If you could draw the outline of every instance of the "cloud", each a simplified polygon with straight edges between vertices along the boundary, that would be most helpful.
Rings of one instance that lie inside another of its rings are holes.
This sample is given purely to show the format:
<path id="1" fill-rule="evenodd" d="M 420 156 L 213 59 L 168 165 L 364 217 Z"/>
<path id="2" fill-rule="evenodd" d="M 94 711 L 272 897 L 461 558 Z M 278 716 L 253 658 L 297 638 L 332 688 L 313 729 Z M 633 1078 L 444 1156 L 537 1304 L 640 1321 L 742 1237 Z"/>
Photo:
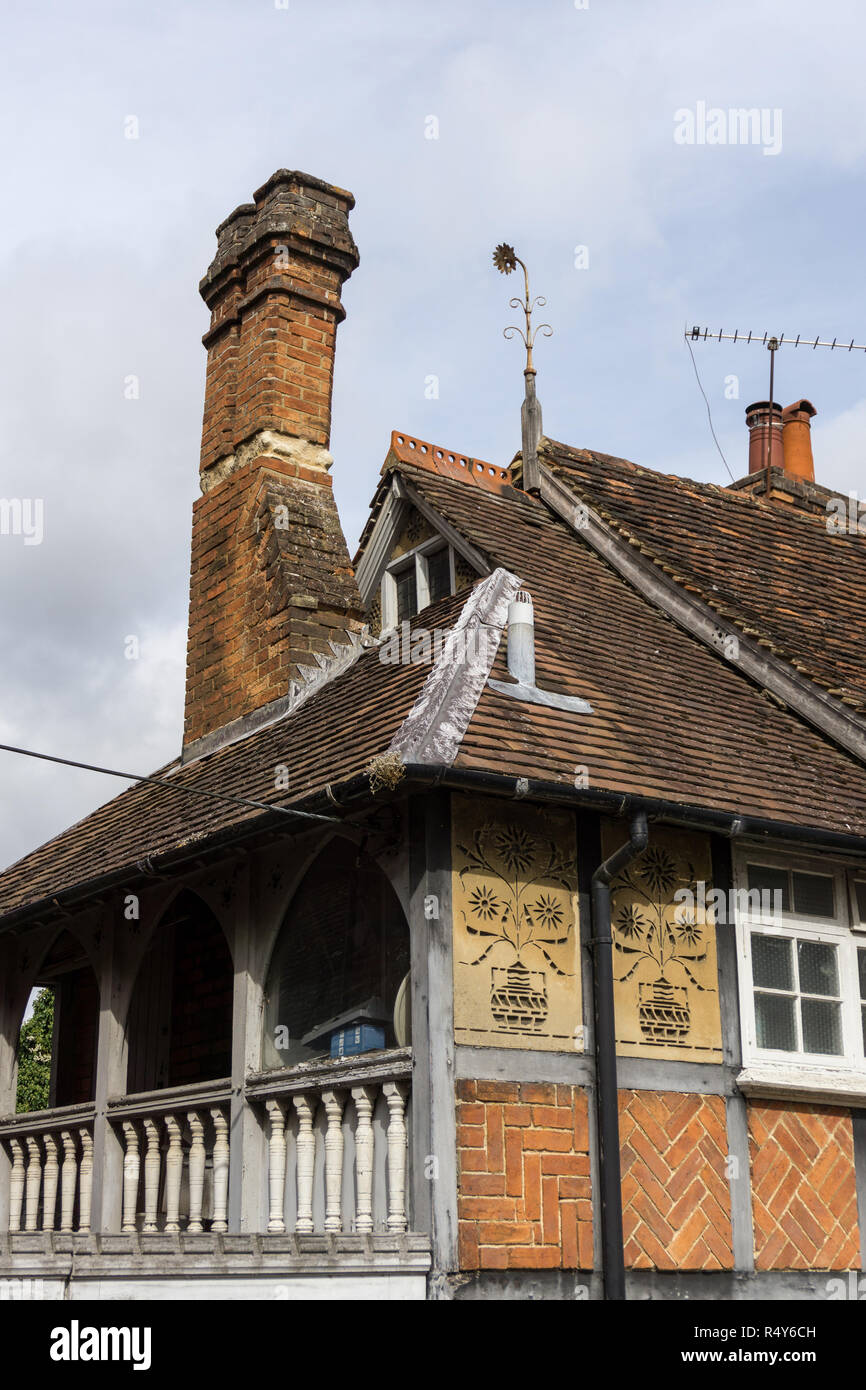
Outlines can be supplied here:
<path id="1" fill-rule="evenodd" d="M 862 317 L 860 207 L 866 146 L 866 93 L 860 61 L 866 21 L 856 0 L 827 0 L 817 26 L 813 0 L 753 0 L 721 6 L 591 0 L 589 9 L 503 0 L 416 6 L 390 1 L 240 5 L 230 0 L 130 7 L 92 1 L 17 9 L 6 20 L 6 45 L 17 59 L 0 92 L 7 202 L 0 232 L 0 459 L 2 496 L 43 498 L 47 530 L 41 547 L 0 537 L 0 640 L 4 656 L 1 718 L 4 740 L 147 771 L 180 749 L 191 502 L 196 494 L 207 316 L 196 289 L 215 247 L 213 228 L 279 166 L 298 167 L 353 188 L 361 265 L 344 291 L 348 317 L 339 334 L 332 437 L 335 489 L 351 544 L 357 539 L 393 427 L 496 461 L 508 461 L 519 443 L 522 354 L 502 337 L 514 284 L 495 273 L 489 254 L 502 238 L 518 245 L 556 335 L 538 346 L 538 387 L 548 434 L 657 466 L 725 481 L 681 336 L 684 322 L 846 335 Z M 807 394 L 819 408 L 815 455 L 835 485 L 858 485 L 863 418 L 854 366 L 814 355 L 779 357 L 780 391 L 787 400 Z M 4 758 L 0 860 L 10 860 L 113 792 L 113 783 Z M 766 353 L 704 344 L 698 363 L 733 473 L 745 471 L 744 404 L 766 393 Z M 783 153 L 769 160 L 755 147 L 680 147 L 673 142 L 674 111 L 695 103 L 782 108 Z M 126 635 L 140 635 L 143 658 L 134 671 L 122 654 Z M 438 400 L 424 397 L 429 374 L 440 379 Z M 740 396 L 727 400 L 723 382 L 735 373 Z M 588 269 L 575 267 L 575 246 L 588 247 Z M 428 115 L 439 119 L 438 139 L 425 139 Z"/>

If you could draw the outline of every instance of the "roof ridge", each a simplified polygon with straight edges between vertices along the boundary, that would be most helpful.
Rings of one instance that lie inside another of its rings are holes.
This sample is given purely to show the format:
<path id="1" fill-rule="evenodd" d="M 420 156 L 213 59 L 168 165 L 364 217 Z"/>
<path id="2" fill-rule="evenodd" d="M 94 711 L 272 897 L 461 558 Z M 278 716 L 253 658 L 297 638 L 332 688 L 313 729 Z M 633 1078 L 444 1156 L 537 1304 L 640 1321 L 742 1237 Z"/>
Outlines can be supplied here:
<path id="1" fill-rule="evenodd" d="M 826 529 L 825 519 L 818 513 L 799 509 L 782 510 L 768 499 L 743 489 L 734 489 L 728 485 L 700 480 L 673 473 L 667 473 L 617 456 L 609 455 L 593 449 L 580 449 L 545 436 L 540 445 L 549 444 L 556 451 L 562 450 L 566 455 L 585 455 L 583 461 L 591 461 L 599 464 L 610 463 L 622 466 L 634 473 L 672 484 L 679 490 L 687 492 L 694 489 L 729 503 L 758 507 L 768 515 L 779 520 L 792 519 L 818 525 L 822 530 Z M 844 495 L 824 488 L 829 495 L 840 497 Z M 565 460 L 557 457 L 557 462 L 568 466 Z M 858 536 L 854 539 L 865 539 Z"/>

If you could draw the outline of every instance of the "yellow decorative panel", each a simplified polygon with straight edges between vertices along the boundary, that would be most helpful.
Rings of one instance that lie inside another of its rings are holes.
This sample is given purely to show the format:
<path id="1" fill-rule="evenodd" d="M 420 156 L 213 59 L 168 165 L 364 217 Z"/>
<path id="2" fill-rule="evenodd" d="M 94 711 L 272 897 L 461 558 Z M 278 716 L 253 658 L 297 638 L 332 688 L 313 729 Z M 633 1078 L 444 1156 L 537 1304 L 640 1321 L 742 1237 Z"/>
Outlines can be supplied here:
<path id="1" fill-rule="evenodd" d="M 684 1061 L 722 1062 L 715 924 L 712 908 L 704 907 L 712 891 L 710 844 L 707 836 L 651 825 L 649 847 L 610 885 L 618 1052 L 623 1055 L 667 1058 Z M 623 822 L 605 822 L 602 828 L 603 855 L 609 855 L 628 838 Z"/>
<path id="2" fill-rule="evenodd" d="M 568 814 L 497 801 L 452 798 L 455 1033 L 458 1043 L 562 1051 L 582 1050 L 579 935 L 574 818 Z"/>

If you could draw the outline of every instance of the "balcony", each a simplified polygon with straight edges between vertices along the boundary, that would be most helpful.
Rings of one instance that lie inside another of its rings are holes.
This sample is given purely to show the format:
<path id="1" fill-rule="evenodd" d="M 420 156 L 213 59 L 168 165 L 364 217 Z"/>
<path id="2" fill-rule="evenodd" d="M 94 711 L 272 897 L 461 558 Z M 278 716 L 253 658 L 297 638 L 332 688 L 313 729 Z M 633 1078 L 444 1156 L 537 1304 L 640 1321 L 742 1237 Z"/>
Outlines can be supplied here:
<path id="1" fill-rule="evenodd" d="M 61 1294 L 74 1270 L 79 1297 L 148 1297 L 152 1288 L 193 1277 L 203 1297 L 238 1296 L 284 1298 L 300 1296 L 359 1297 L 421 1297 L 430 1260 L 429 1236 L 411 1231 L 409 1140 L 411 1129 L 411 1049 L 405 1047 L 249 1075 L 243 1095 L 233 1097 L 227 1079 L 110 1099 L 101 1117 L 92 1104 L 6 1117 L 0 1123 L 0 1273 L 41 1280 L 48 1297 Z M 251 1204 L 237 1176 L 246 1171 L 261 1193 L 257 1217 L 240 1219 Z M 249 1149 L 244 1163 L 233 1136 L 244 1135 Z"/>

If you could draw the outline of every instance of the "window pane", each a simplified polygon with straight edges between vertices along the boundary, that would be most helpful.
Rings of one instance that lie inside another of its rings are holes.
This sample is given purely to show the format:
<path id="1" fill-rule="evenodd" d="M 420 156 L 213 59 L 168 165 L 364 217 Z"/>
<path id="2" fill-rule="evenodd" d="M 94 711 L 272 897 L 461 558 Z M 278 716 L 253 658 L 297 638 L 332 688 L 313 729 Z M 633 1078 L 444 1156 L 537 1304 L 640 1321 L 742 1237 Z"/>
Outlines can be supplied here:
<path id="1" fill-rule="evenodd" d="M 450 561 L 448 548 L 446 547 L 427 556 L 428 582 L 431 604 L 451 593 Z"/>
<path id="2" fill-rule="evenodd" d="M 859 921 L 866 924 L 866 881 L 857 881 L 855 884 L 855 891 Z"/>
<path id="3" fill-rule="evenodd" d="M 864 1053 L 866 1053 L 866 1006 L 861 1006 L 861 1016 L 863 1035 L 863 1039 Z"/>
<path id="4" fill-rule="evenodd" d="M 842 1055 L 843 1050 L 841 1032 L 841 1005 L 823 1000 L 801 999 L 801 1013 L 803 1036 L 803 1048 L 805 1052 L 835 1055 Z"/>
<path id="5" fill-rule="evenodd" d="M 858 949 L 857 955 L 858 959 L 859 978 L 860 986 L 860 996 L 862 1000 L 866 1000 L 866 949 Z"/>
<path id="6" fill-rule="evenodd" d="M 793 990 L 792 953 L 792 941 L 786 938 L 772 937 L 757 933 L 752 933 L 751 940 L 752 945 L 753 979 L 755 985 L 774 989 Z"/>
<path id="7" fill-rule="evenodd" d="M 811 941 L 799 940 L 797 944 L 800 988 L 801 993 L 839 996 L 836 950 L 834 946 Z"/>
<path id="8" fill-rule="evenodd" d="M 833 877 L 793 872 L 793 886 L 795 911 L 806 916 L 816 916 L 833 918 L 835 914 L 833 883 Z"/>
<path id="9" fill-rule="evenodd" d="M 761 1047 L 793 1052 L 797 1052 L 797 1042 L 794 1012 L 794 998 L 789 996 L 763 994 L 756 991 L 755 1002 L 757 1045 Z"/>
<path id="10" fill-rule="evenodd" d="M 790 911 L 790 900 L 788 888 L 788 874 L 786 870 L 760 865 L 748 864 L 748 886 L 750 891 L 754 890 L 770 894 L 769 902 L 775 911 Z M 772 894 L 778 894 L 778 898 L 774 898 Z"/>
<path id="11" fill-rule="evenodd" d="M 417 590 L 415 569 L 414 564 L 395 576 L 397 595 L 397 621 L 401 622 L 414 616 L 417 611 Z"/>

